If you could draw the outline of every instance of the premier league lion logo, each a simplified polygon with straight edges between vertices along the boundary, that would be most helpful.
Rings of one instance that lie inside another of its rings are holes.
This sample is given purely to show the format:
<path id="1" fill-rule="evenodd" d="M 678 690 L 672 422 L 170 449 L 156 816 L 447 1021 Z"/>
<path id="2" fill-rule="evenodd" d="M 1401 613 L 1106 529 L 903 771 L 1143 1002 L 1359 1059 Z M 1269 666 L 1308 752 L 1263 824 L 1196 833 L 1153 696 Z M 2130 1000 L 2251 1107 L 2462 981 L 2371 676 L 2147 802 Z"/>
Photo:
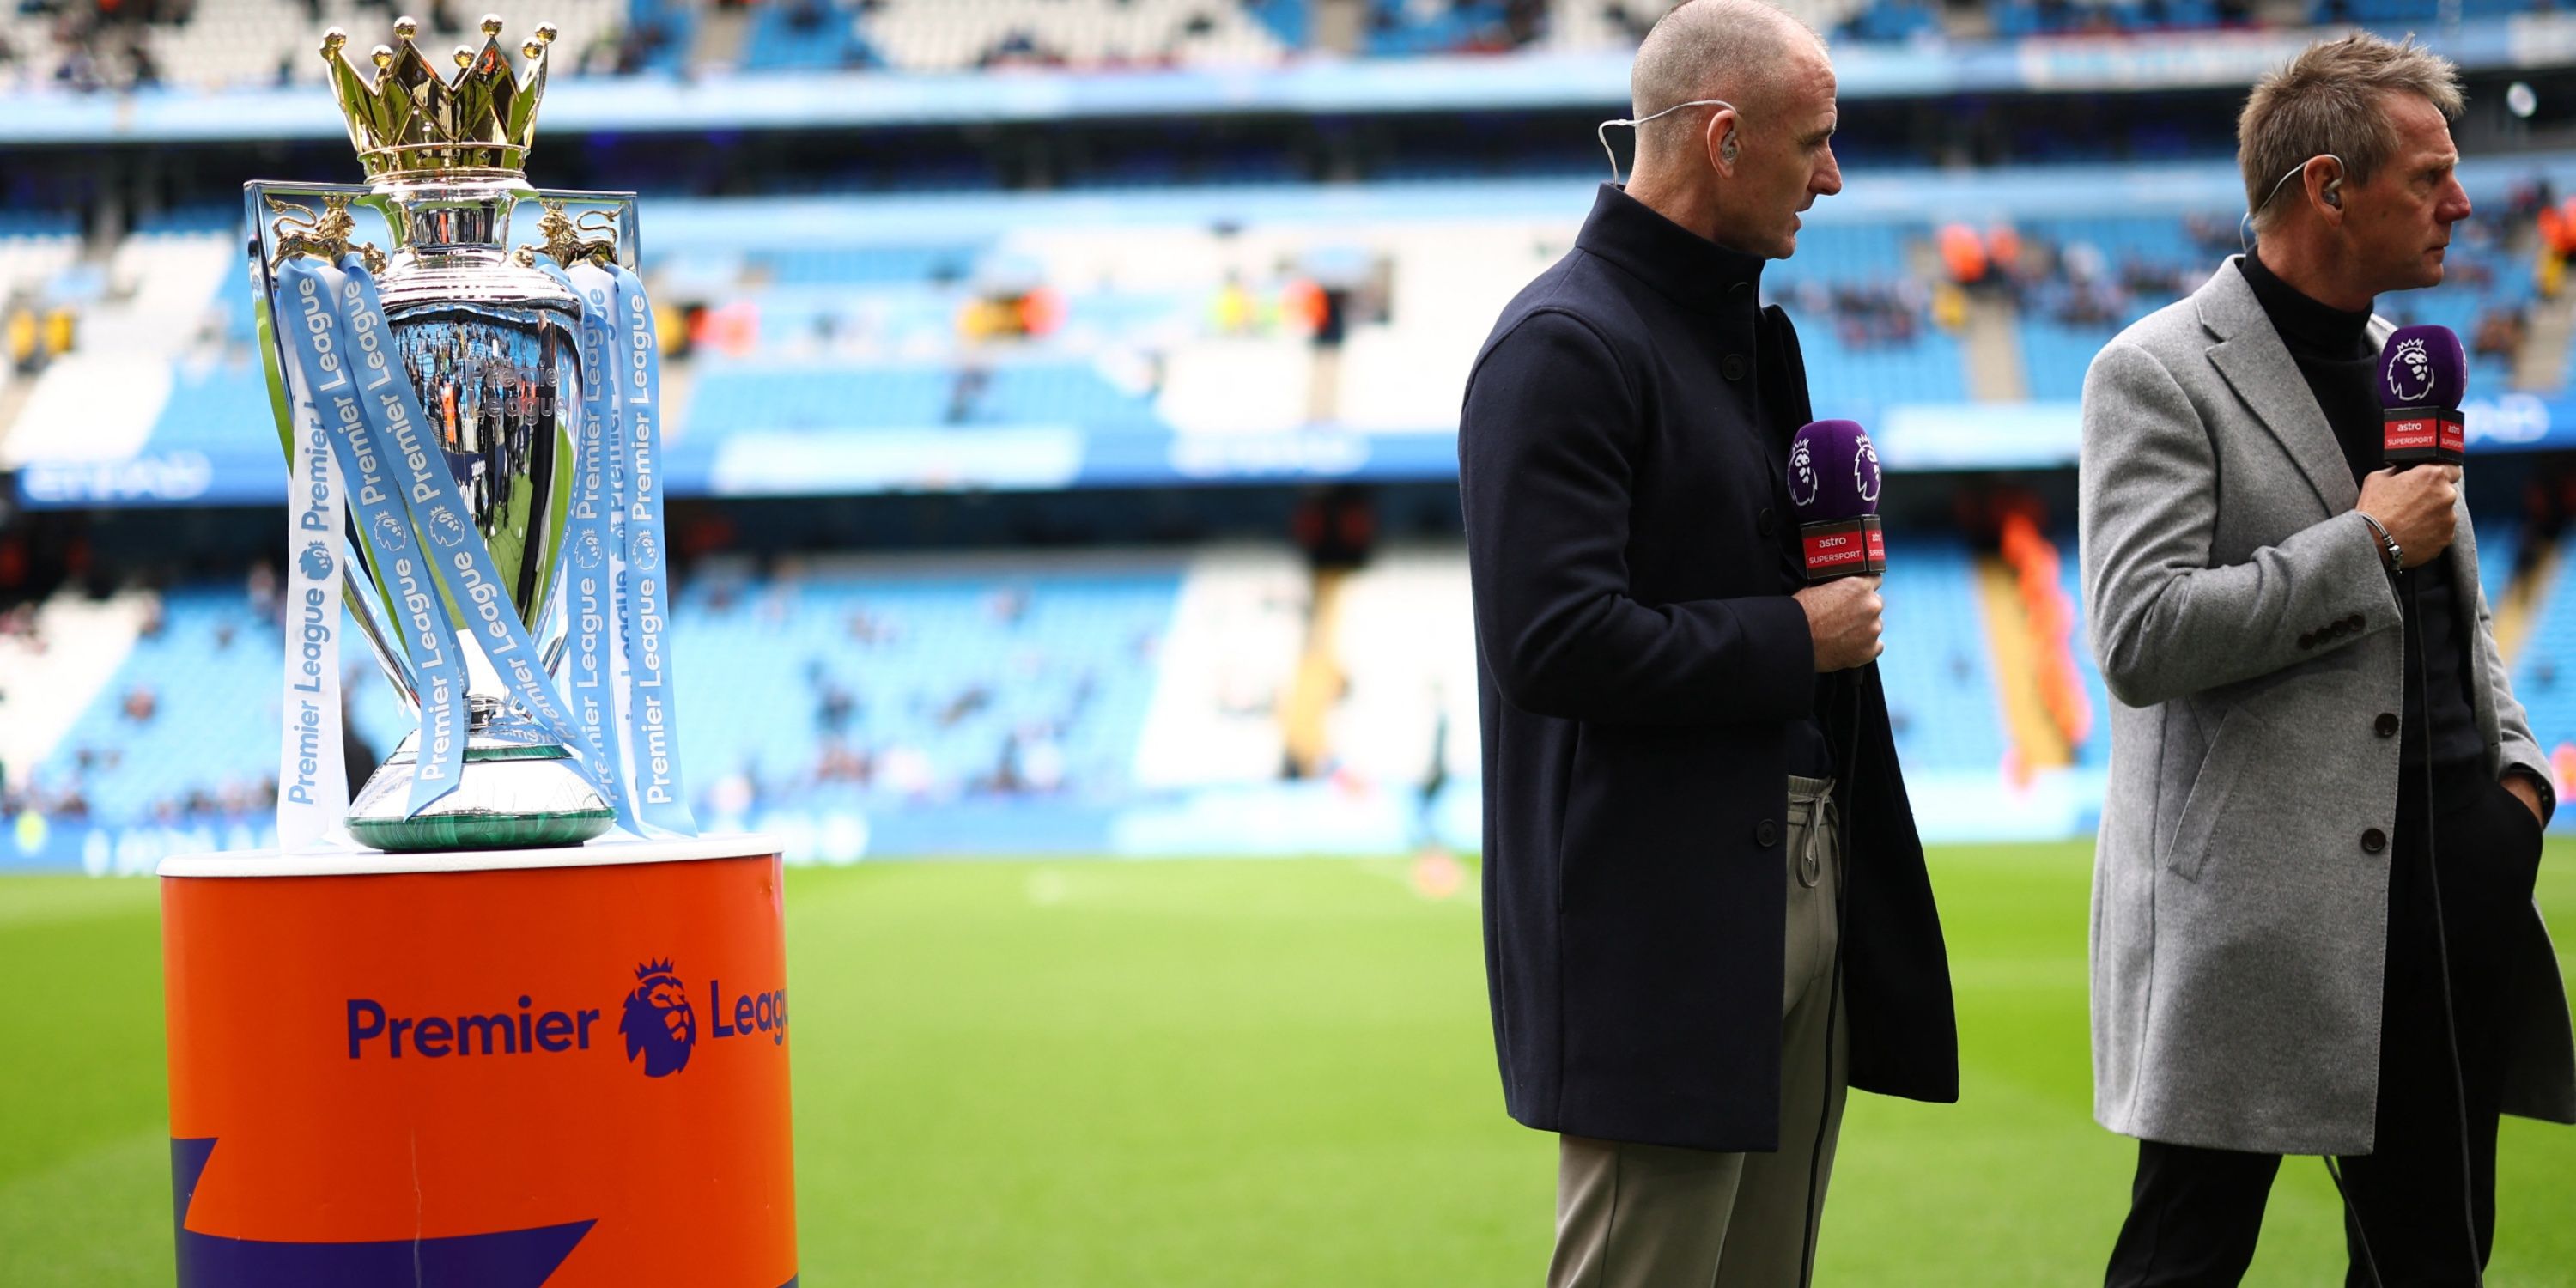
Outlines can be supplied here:
<path id="1" fill-rule="evenodd" d="M 373 528 L 376 546 L 378 550 L 388 555 L 398 554 L 408 548 L 410 541 L 409 527 L 402 519 L 391 513 L 379 513 Z"/>
<path id="2" fill-rule="evenodd" d="M 679 1072 L 687 1064 L 696 1036 L 694 1015 L 683 983 L 676 977 L 674 964 L 668 959 L 649 961 L 636 969 L 637 985 L 625 999 L 619 1029 L 624 1036 L 630 1063 L 641 1053 L 646 1076 L 656 1078 Z"/>
<path id="3" fill-rule="evenodd" d="M 1803 508 L 1812 504 L 1818 496 L 1820 481 L 1813 457 L 1813 448 L 1810 440 L 1802 436 L 1794 442 L 1788 462 L 1790 498 L 1794 506 Z"/>
<path id="4" fill-rule="evenodd" d="M 441 509 L 436 512 L 432 520 L 430 534 L 440 547 L 451 550 L 460 546 L 466 538 L 465 527 L 453 509 Z"/>
<path id="5" fill-rule="evenodd" d="M 597 568 L 602 561 L 603 555 L 602 547 L 595 531 L 583 531 L 574 549 L 574 560 L 579 567 L 586 570 Z"/>
<path id="6" fill-rule="evenodd" d="M 334 560 L 323 542 L 317 540 L 309 543 L 299 557 L 299 568 L 308 581 L 326 581 L 331 575 L 335 566 Z"/>
<path id="7" fill-rule="evenodd" d="M 1857 443 L 1854 461 L 1855 485 L 1858 494 L 1865 502 L 1876 503 L 1881 490 L 1881 472 L 1873 444 L 1865 438 Z"/>
<path id="8" fill-rule="evenodd" d="M 2431 394 L 2434 381 L 2432 365 L 2427 344 L 2421 337 L 2413 337 L 2398 343 L 2386 370 L 2386 379 L 2390 391 L 2401 404 L 2411 405 L 2419 403 Z"/>
<path id="9" fill-rule="evenodd" d="M 658 547 L 649 534 L 641 534 L 635 540 L 633 548 L 637 567 L 645 571 L 652 571 L 658 569 L 660 559 Z"/>

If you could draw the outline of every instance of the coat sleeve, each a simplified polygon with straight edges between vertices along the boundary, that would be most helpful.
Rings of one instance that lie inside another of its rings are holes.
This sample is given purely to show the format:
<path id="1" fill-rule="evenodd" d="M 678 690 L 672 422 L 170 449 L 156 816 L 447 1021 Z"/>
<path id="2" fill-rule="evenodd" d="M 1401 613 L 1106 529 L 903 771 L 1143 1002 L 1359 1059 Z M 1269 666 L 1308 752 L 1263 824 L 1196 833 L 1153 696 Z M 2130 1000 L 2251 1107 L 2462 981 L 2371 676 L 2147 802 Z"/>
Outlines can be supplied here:
<path id="1" fill-rule="evenodd" d="M 2109 690 L 2125 704 L 2139 707 L 2271 673 L 2316 658 L 2375 631 L 2401 628 L 2401 611 L 2373 534 L 2355 511 L 2331 516 L 2257 551 L 2248 562 L 2211 567 L 2220 478 L 2211 432 L 2172 375 L 2153 355 L 2133 344 L 2116 341 L 2094 359 L 2083 390 L 2079 522 L 2083 582 L 2096 657 Z M 2362 630 L 2297 643 L 2304 633 L 2358 615 Z"/>
<path id="2" fill-rule="evenodd" d="M 1631 492 L 1645 409 L 1609 345 L 1588 323 L 1563 312 L 1542 311 L 1527 317 L 1493 344 L 1471 375 L 1461 421 L 1460 478 L 1480 648 L 1505 701 L 1534 714 L 1585 721 L 1668 725 L 1790 719 L 1807 713 L 1812 699 L 1814 654 L 1803 608 L 1788 594 L 1649 605 L 1632 594 L 1627 567 Z"/>

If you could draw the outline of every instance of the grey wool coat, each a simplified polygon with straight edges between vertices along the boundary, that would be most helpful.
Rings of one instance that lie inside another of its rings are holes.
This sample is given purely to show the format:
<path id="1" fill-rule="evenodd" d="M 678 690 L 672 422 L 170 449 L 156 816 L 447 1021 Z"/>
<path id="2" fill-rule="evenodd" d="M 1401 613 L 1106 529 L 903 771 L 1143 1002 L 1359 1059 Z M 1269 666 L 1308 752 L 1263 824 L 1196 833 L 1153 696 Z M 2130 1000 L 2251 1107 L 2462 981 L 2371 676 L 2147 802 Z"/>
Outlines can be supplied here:
<path id="1" fill-rule="evenodd" d="M 2271 1153 L 2368 1153 L 2373 1143 L 2384 954 L 2401 740 L 2376 731 L 2382 714 L 2403 712 L 2402 615 L 2344 455 L 2289 353 L 2232 258 L 2198 292 L 2130 326 L 2095 357 L 2084 383 L 2079 481 L 2082 582 L 2093 647 L 2111 694 L 2112 751 L 2095 868 L 2090 939 L 2095 1116 L 2114 1132 L 2163 1142 Z M 2576 1049 L 2557 961 L 2535 906 L 2525 923 L 2497 929 L 2513 937 L 2514 1036 L 2502 1103 L 2507 1113 L 2576 1122 Z M 2496 649 L 2465 501 L 2445 566 L 2463 604 L 2477 604 L 2471 680 L 2490 770 L 2544 765 Z M 2374 318 L 2371 337 L 2383 344 L 2390 325 Z"/>

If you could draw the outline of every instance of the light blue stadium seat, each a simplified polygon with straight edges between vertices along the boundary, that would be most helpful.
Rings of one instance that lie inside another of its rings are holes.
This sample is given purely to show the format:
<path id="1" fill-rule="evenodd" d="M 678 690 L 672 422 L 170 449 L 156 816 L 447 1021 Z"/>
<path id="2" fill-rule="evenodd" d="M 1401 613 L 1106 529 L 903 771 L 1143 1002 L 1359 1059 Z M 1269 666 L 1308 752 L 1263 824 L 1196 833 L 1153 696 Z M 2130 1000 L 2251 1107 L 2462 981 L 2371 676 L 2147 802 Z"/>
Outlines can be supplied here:
<path id="1" fill-rule="evenodd" d="M 2007 742 L 1970 551 L 1957 538 L 1904 531 L 1890 535 L 1889 566 L 1884 591 L 1889 606 L 1887 650 L 1879 663 L 1902 762 L 1907 769 L 1921 771 L 1992 771 L 2001 765 Z"/>

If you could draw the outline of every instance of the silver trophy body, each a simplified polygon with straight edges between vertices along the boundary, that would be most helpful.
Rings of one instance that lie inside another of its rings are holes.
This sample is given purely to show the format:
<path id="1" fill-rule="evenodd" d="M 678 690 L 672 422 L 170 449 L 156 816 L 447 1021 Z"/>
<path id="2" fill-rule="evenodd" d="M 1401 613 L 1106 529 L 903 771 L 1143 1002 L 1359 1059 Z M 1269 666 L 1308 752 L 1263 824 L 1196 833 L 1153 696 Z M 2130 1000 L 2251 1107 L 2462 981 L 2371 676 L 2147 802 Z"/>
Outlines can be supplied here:
<path id="1" fill-rule="evenodd" d="M 274 266 L 302 232 L 280 214 L 331 203 L 381 214 L 393 248 L 376 279 L 396 351 L 478 530 L 551 677 L 565 657 L 566 619 L 561 590 L 581 395 L 577 300 L 554 279 L 515 258 L 506 245 L 518 203 L 539 194 L 513 174 L 443 176 L 433 182 L 380 181 L 374 186 L 246 184 L 262 353 L 290 459 L 293 416 L 268 302 Z M 356 841 L 384 850 L 485 849 L 576 844 L 610 828 L 614 814 L 562 744 L 516 705 L 470 630 L 457 633 L 467 667 L 469 730 L 458 787 L 414 816 L 406 813 L 416 762 L 417 728 L 354 793 L 345 824 Z M 344 592 L 370 648 L 416 717 L 420 682 L 405 631 L 398 630 L 382 562 L 351 516 Z M 631 197 L 566 193 L 559 198 L 607 208 L 627 232 L 622 249 L 633 254 Z"/>

